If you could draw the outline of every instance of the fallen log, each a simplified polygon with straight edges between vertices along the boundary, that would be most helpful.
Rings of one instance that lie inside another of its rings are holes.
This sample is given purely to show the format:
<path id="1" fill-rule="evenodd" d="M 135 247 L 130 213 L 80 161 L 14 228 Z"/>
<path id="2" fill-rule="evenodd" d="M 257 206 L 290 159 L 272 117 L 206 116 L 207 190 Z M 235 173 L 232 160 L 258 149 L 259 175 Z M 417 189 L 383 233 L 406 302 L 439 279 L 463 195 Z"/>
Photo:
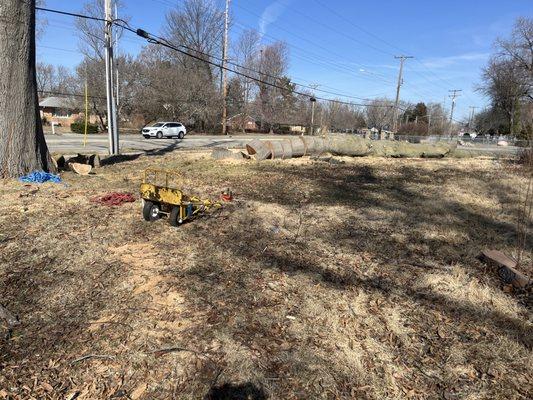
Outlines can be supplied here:
<path id="1" fill-rule="evenodd" d="M 517 265 L 517 261 L 501 252 L 496 250 L 483 250 L 480 256 L 480 259 L 488 264 L 498 268 L 498 274 L 501 280 L 506 284 L 511 284 L 517 288 L 522 288 L 528 285 L 531 281 L 529 278 L 515 269 Z"/>
<path id="2" fill-rule="evenodd" d="M 325 140 L 324 144 L 325 150 L 331 153 L 336 155 L 353 156 L 365 156 L 371 154 L 371 145 L 369 141 L 361 138 L 351 136 L 353 137 L 331 137 Z"/>
<path id="3" fill-rule="evenodd" d="M 261 141 L 256 139 L 246 145 L 246 149 L 249 155 L 254 155 L 256 160 L 264 160 L 270 157 L 271 153 L 270 146 L 266 144 L 266 141 Z"/>
<path id="4" fill-rule="evenodd" d="M 293 158 L 294 157 L 300 157 L 305 155 L 306 153 L 306 147 L 304 142 L 301 136 L 297 136 L 299 137 L 291 138 L 289 139 L 291 146 L 291 150 Z"/>
<path id="5" fill-rule="evenodd" d="M 293 158 L 293 155 L 291 141 L 289 140 L 283 140 L 282 139 L 281 144 L 283 151 L 283 159 L 288 159 Z"/>
<path id="6" fill-rule="evenodd" d="M 275 140 L 277 141 L 269 141 L 267 142 L 271 152 L 271 154 L 270 158 L 275 159 L 283 159 L 284 157 L 284 148 L 281 142 L 282 141 Z"/>

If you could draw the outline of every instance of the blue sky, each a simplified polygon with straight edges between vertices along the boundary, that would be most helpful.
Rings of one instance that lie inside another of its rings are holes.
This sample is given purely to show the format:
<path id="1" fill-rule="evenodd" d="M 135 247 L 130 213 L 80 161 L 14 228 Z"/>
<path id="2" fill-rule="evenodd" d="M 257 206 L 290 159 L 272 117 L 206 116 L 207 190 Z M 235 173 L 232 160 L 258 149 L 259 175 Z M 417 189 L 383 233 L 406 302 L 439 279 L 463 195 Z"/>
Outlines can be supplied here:
<path id="1" fill-rule="evenodd" d="M 520 16 L 533 17 L 533 0 L 456 0 L 366 1 L 342 0 L 232 0 L 232 17 L 231 38 L 236 38 L 245 29 L 254 28 L 262 33 L 264 44 L 283 39 L 288 44 L 291 58 L 289 74 L 295 82 L 319 84 L 321 89 L 361 98 L 387 97 L 394 98 L 399 62 L 393 55 L 405 54 L 415 56 L 414 60 L 407 60 L 401 97 L 407 101 L 446 102 L 446 107 L 450 105 L 448 89 L 463 89 L 462 95 L 457 100 L 457 118 L 467 117 L 470 106 L 484 107 L 486 100 L 474 91 L 479 82 L 481 70 L 493 50 L 493 42 L 499 36 L 508 35 L 516 18 Z M 38 60 L 73 67 L 81 61 L 72 17 L 47 14 L 48 26 L 38 45 Z M 132 25 L 160 34 L 168 9 L 184 0 L 125 0 L 126 7 L 124 13 L 130 16 Z M 79 13 L 85 0 L 46 0 L 46 7 Z M 135 54 L 144 43 L 132 34 L 126 34 L 120 45 L 121 49 Z M 213 0 L 222 7 L 224 0 Z"/>

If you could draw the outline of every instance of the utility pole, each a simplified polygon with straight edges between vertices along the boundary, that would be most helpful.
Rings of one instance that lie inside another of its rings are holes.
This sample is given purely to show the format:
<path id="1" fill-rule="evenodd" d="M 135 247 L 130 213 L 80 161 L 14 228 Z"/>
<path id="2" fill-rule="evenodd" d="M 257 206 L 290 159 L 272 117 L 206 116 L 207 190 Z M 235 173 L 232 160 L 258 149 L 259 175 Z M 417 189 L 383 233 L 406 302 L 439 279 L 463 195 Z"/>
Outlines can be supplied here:
<path id="1" fill-rule="evenodd" d="M 311 119 L 310 134 L 313 135 L 314 135 L 314 123 L 315 107 L 316 99 L 314 96 L 314 92 L 313 95 L 310 99 L 311 103 Z M 321 85 L 317 84 L 310 84 L 309 86 L 314 90 L 315 90 Z"/>
<path id="2" fill-rule="evenodd" d="M 115 66 L 116 80 L 116 90 L 115 94 L 116 102 L 117 114 L 120 103 L 120 97 L 119 76 L 119 67 L 118 60 Z M 119 57 L 118 42 L 118 34 L 115 36 L 114 47 L 116 51 L 117 57 Z M 115 3 L 115 20 L 118 20 L 118 6 L 116 2 Z"/>
<path id="3" fill-rule="evenodd" d="M 396 131 L 397 133 L 398 125 L 399 104 L 400 96 L 400 89 L 403 83 L 403 70 L 404 60 L 414 58 L 413 56 L 408 56 L 402 55 L 400 56 L 395 56 L 395 59 L 400 59 L 400 68 L 398 78 L 397 88 L 396 95 L 394 112 L 393 129 L 393 135 Z"/>
<path id="4" fill-rule="evenodd" d="M 313 135 L 314 135 L 314 120 L 315 108 L 316 98 L 312 97 L 310 98 L 311 104 L 311 119 L 310 134 Z"/>
<path id="5" fill-rule="evenodd" d="M 228 91 L 227 84 L 227 73 L 226 66 L 227 62 L 228 42 L 229 13 L 230 0 L 226 0 L 225 13 L 224 34 L 222 68 L 222 89 L 223 101 L 222 124 L 222 134 L 227 136 L 227 95 Z"/>
<path id="6" fill-rule="evenodd" d="M 469 130 L 471 130 L 471 128 L 473 121 L 475 113 L 475 109 L 479 108 L 476 106 L 470 106 L 471 112 L 468 125 Z"/>
<path id="7" fill-rule="evenodd" d="M 107 112 L 107 121 L 109 140 L 109 152 L 111 155 L 115 155 L 119 154 L 119 149 L 118 132 L 116 110 L 116 105 L 114 97 L 113 61 L 112 30 L 112 19 L 111 0 L 105 0 L 105 55 L 106 77 Z"/>
<path id="8" fill-rule="evenodd" d="M 449 123 L 450 125 L 449 132 L 451 135 L 451 131 L 453 122 L 453 117 L 455 106 L 456 101 L 455 99 L 461 94 L 459 93 L 463 91 L 459 89 L 452 89 L 454 90 L 449 90 L 450 93 L 453 93 L 449 96 L 452 100 L 452 104 L 451 106 L 450 119 Z"/>

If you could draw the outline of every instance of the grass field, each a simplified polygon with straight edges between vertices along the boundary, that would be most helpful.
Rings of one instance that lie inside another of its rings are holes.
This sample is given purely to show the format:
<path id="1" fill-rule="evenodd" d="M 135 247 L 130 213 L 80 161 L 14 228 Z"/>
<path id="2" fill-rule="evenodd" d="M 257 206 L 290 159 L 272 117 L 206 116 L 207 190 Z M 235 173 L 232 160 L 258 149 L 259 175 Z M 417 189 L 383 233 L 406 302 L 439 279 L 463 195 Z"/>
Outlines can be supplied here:
<path id="1" fill-rule="evenodd" d="M 205 153 L 175 153 L 125 160 L 98 169 L 96 176 L 82 177 L 69 172 L 62 174 L 67 186 L 50 184 L 26 186 L 16 181 L 0 181 L 0 303 L 21 318 L 10 337 L 0 337 L 0 398 L 100 399 L 115 398 L 144 399 L 530 399 L 533 392 L 533 320 L 531 291 L 513 291 L 501 284 L 495 271 L 476 259 L 482 248 L 494 248 L 515 256 L 516 216 L 527 179 L 519 166 L 487 159 L 419 160 L 360 158 L 334 164 L 306 159 L 262 162 L 215 162 Z M 148 166 L 180 170 L 185 190 L 206 197 L 217 198 L 222 190 L 232 188 L 236 198 L 217 213 L 173 229 L 164 219 L 151 224 L 142 220 L 140 201 L 111 208 L 90 202 L 93 197 L 118 190 L 137 193 L 141 171 Z M 530 241 L 520 271 L 533 277 Z"/>

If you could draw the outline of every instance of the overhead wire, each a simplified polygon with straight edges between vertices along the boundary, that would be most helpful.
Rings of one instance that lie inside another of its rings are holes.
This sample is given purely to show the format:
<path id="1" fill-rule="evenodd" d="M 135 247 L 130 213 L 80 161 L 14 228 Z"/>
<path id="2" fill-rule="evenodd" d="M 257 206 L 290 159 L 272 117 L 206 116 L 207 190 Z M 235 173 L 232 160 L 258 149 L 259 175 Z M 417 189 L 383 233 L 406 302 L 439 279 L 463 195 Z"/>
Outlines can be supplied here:
<path id="1" fill-rule="evenodd" d="M 133 30 L 125 20 L 112 20 L 114 24 L 145 38 L 151 43 L 161 45 L 179 52 L 187 56 L 198 59 L 198 60 L 239 75 L 260 83 L 283 90 L 288 89 L 272 83 L 243 73 L 226 67 L 182 50 L 178 47 L 182 47 L 190 51 L 201 54 L 210 58 L 221 60 L 221 58 L 205 53 L 199 51 L 183 45 L 174 45 L 167 40 L 143 30 Z M 319 100 L 351 105 L 357 106 L 390 107 L 390 105 L 366 104 L 350 102 L 327 98 L 319 97 L 299 91 L 293 90 L 295 94 Z M 106 21 L 105 19 L 86 15 L 41 7 L 37 7 L 39 10 L 58 14 L 101 21 Z M 313 88 L 307 85 L 304 85 L 292 82 L 299 86 L 309 88 L 320 92 L 348 98 L 354 98 L 366 100 L 366 98 L 342 94 L 322 89 Z M 231 61 L 225 61 L 234 67 L 255 72 L 263 76 L 272 77 L 268 75 L 244 66 L 238 64 Z M 145 36 L 139 35 L 139 32 L 144 32 Z M 273 78 L 280 79 L 278 76 Z"/>

